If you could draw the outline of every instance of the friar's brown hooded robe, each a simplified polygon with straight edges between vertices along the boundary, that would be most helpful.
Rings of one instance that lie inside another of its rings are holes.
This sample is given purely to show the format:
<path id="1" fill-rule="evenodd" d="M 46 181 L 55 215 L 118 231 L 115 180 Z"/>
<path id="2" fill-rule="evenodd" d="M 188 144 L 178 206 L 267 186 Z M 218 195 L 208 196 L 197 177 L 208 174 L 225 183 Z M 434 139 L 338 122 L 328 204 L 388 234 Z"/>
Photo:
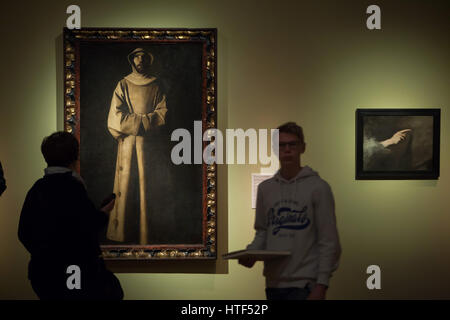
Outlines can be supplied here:
<path id="1" fill-rule="evenodd" d="M 166 97 L 161 91 L 156 78 L 139 73 L 132 62 L 133 56 L 140 51 L 148 54 L 152 63 L 153 56 L 141 48 L 137 48 L 127 57 L 134 71 L 119 81 L 113 94 L 108 119 L 108 129 L 118 143 L 118 149 L 113 192 L 117 195 L 115 205 L 111 212 L 107 232 L 107 239 L 121 242 L 128 241 L 125 230 L 126 220 L 130 219 L 133 202 L 139 199 L 139 222 L 140 244 L 147 244 L 147 219 L 148 199 L 147 194 L 148 188 L 147 184 L 149 171 L 147 154 L 152 151 L 150 142 L 152 131 L 166 123 Z M 139 197 L 132 194 L 133 190 L 138 190 Z M 133 175 L 139 179 L 132 179 Z M 139 186 L 131 185 L 139 183 Z M 137 173 L 132 170 L 137 170 Z"/>

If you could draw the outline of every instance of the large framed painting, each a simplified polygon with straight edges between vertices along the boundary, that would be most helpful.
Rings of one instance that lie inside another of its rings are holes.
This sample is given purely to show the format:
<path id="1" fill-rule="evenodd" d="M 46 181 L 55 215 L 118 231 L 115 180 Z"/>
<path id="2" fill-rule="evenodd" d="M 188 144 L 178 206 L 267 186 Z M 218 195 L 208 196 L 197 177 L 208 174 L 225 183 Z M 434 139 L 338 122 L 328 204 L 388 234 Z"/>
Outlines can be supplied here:
<path id="1" fill-rule="evenodd" d="M 172 160 L 172 152 L 180 140 L 172 141 L 172 133 L 178 128 L 194 136 L 194 129 L 201 123 L 202 132 L 216 127 L 217 116 L 216 95 L 217 29 L 110 29 L 88 28 L 77 30 L 64 29 L 64 82 L 65 130 L 74 134 L 80 141 L 80 157 L 77 169 L 83 178 L 90 196 L 99 206 L 103 199 L 113 192 L 117 197 L 107 225 L 101 236 L 103 255 L 106 259 L 216 259 L 216 191 L 217 181 L 215 164 L 176 164 Z M 194 149 L 194 138 L 190 144 Z"/>
<path id="2" fill-rule="evenodd" d="M 438 179 L 439 175 L 440 141 L 440 109 L 356 109 L 356 179 Z"/>

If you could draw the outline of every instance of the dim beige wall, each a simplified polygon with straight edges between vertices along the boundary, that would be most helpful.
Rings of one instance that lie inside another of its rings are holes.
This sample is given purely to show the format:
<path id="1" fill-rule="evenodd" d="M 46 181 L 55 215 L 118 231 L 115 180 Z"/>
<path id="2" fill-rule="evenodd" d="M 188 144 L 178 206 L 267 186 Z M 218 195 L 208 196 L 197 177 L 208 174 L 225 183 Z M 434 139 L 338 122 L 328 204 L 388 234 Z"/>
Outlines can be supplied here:
<path id="1" fill-rule="evenodd" d="M 270 128 L 292 119 L 304 127 L 308 149 L 302 161 L 317 170 L 332 186 L 336 200 L 338 225 L 343 249 L 341 266 L 332 279 L 328 297 L 335 299 L 450 298 L 450 184 L 449 117 L 450 51 L 447 31 L 449 6 L 445 1 L 413 1 L 377 2 L 382 8 L 382 31 L 368 31 L 364 26 L 368 1 L 309 1 L 76 1 L 82 11 L 82 27 L 167 27 L 218 28 L 218 110 L 219 128 Z M 28 255 L 16 238 L 20 210 L 27 190 L 43 174 L 44 162 L 38 149 L 43 137 L 62 127 L 62 31 L 66 18 L 65 9 L 72 1 L 37 1 L 27 4 L 17 1 L 3 6 L 1 25 L 2 38 L 1 63 L 0 157 L 6 172 L 8 190 L 0 199 L 0 299 L 35 299 L 26 277 Z M 355 181 L 354 122 L 357 107 L 374 108 L 441 108 L 441 175 L 438 181 Z M 119 277 L 128 299 L 264 299 L 264 282 L 261 263 L 251 270 L 220 260 L 205 267 L 184 263 L 168 266 L 173 273 L 163 272 L 164 266 L 149 264 L 152 273 L 120 273 Z M 219 253 L 243 248 L 252 238 L 254 211 L 250 208 L 251 174 L 260 171 L 257 165 L 231 165 L 219 167 Z M 382 290 L 374 292 L 365 288 L 366 268 L 372 264 L 380 265 L 382 272 Z"/>

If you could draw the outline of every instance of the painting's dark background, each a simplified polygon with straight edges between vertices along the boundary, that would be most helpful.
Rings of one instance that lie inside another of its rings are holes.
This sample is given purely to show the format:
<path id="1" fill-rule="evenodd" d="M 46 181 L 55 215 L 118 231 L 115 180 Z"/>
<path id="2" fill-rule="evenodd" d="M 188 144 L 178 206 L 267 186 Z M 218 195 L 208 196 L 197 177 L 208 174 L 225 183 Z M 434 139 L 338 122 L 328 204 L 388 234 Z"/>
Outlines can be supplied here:
<path id="1" fill-rule="evenodd" d="M 149 226 L 149 244 L 200 244 L 202 240 L 202 165 L 173 165 L 170 158 L 171 149 L 177 142 L 170 142 L 171 132 L 177 128 L 187 128 L 193 134 L 193 121 L 202 119 L 202 44 L 193 42 L 163 43 L 137 42 L 86 42 L 80 43 L 80 168 L 81 174 L 86 183 L 89 195 L 99 205 L 103 198 L 113 191 L 115 167 L 117 152 L 117 143 L 110 134 L 107 128 L 107 118 L 113 92 L 118 82 L 132 71 L 126 56 L 138 46 L 151 52 L 154 57 L 152 72 L 159 79 L 167 98 L 167 126 L 154 139 L 154 149 L 153 158 L 150 164 L 153 174 L 150 183 L 149 191 L 151 199 L 148 216 Z M 103 236 L 103 244 L 122 244 L 109 241 Z M 140 203 L 138 198 L 133 200 Z"/>
<path id="2" fill-rule="evenodd" d="M 381 142 L 392 137 L 397 132 L 404 129 L 412 129 L 406 135 L 404 140 L 400 141 L 398 144 L 389 146 L 390 152 L 380 152 L 376 153 L 370 158 L 369 163 L 364 164 L 365 170 L 402 171 L 406 171 L 423 170 L 427 171 L 432 170 L 433 144 L 433 116 L 364 116 L 364 134 L 365 138 L 374 138 L 376 141 Z"/>

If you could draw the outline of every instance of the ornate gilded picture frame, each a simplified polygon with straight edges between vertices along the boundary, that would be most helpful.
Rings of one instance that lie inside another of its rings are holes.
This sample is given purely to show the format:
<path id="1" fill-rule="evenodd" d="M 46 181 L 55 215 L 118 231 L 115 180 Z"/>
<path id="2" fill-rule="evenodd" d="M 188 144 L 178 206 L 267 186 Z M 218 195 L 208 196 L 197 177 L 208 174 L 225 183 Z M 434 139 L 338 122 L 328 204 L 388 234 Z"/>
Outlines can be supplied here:
<path id="1" fill-rule="evenodd" d="M 65 130 L 74 134 L 80 142 L 80 159 L 77 169 L 84 180 L 89 195 L 98 206 L 106 196 L 114 192 L 116 196 L 116 201 L 107 226 L 100 236 L 104 259 L 216 259 L 217 186 L 216 164 L 174 164 L 171 157 L 174 146 L 180 142 L 171 140 L 173 131 L 180 128 L 188 131 L 194 138 L 194 121 L 201 121 L 203 132 L 210 128 L 216 128 L 217 114 L 217 71 L 217 29 L 109 29 L 88 28 L 77 30 L 64 29 L 64 104 Z"/>
<path id="2" fill-rule="evenodd" d="M 385 180 L 414 179 L 438 179 L 439 175 L 440 151 L 440 109 L 356 109 L 356 179 L 381 179 Z"/>

